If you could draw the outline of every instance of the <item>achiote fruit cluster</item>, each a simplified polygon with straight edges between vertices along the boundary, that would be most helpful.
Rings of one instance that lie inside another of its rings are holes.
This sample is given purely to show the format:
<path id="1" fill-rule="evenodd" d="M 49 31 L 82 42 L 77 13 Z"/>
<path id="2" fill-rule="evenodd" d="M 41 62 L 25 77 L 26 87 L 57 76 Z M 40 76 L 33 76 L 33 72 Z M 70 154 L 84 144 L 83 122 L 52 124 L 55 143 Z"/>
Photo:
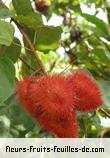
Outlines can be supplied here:
<path id="1" fill-rule="evenodd" d="M 64 76 L 57 75 L 51 76 L 43 76 L 39 78 L 36 78 L 32 77 L 24 79 L 18 83 L 17 88 L 17 94 L 18 98 L 23 106 L 39 123 L 42 127 L 51 133 L 55 134 L 58 137 L 63 138 L 67 138 L 78 137 L 78 125 L 76 117 L 76 112 L 78 111 L 87 112 L 91 111 L 90 112 L 95 110 L 103 104 L 103 101 L 101 93 L 94 79 L 85 73 L 80 71 L 66 77 Z"/>

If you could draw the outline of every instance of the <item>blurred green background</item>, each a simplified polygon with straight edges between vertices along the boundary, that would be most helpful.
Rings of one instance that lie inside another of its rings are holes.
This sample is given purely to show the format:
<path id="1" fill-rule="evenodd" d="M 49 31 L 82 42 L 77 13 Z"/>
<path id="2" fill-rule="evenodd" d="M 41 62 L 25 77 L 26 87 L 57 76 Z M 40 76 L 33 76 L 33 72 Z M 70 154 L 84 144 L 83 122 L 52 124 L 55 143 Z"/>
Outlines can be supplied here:
<path id="1" fill-rule="evenodd" d="M 83 70 L 93 75 L 102 90 L 105 102 L 103 106 L 98 110 L 92 113 L 78 113 L 78 118 L 80 127 L 79 131 L 80 133 L 80 137 L 110 137 L 110 0 L 34 0 L 8 0 L 2 1 L 0 0 L 0 137 L 36 137 L 40 138 L 45 137 L 53 137 L 53 136 L 41 128 L 35 121 L 21 106 L 17 101 L 15 91 L 16 83 L 25 76 L 36 75 L 36 76 L 42 73 L 39 68 L 39 64 L 36 64 L 35 57 L 32 52 L 32 47 L 33 47 L 40 59 L 46 71 L 50 74 L 58 73 L 59 74 L 67 74 L 72 73 L 78 69 Z M 30 48 L 29 40 L 33 46 Z M 29 41 L 25 38 L 28 37 Z"/>

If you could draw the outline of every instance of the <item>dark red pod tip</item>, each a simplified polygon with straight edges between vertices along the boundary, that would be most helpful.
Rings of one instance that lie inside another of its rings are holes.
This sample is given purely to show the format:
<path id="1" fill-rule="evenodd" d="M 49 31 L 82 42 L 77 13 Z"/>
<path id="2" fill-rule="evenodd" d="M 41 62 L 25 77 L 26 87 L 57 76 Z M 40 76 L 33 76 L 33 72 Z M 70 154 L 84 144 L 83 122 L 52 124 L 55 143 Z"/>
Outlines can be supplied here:
<path id="1" fill-rule="evenodd" d="M 36 10 L 37 10 L 42 13 L 47 11 L 47 10 L 49 6 L 47 1 L 46 0 L 42 0 L 37 2 L 35 0 L 35 4 Z"/>

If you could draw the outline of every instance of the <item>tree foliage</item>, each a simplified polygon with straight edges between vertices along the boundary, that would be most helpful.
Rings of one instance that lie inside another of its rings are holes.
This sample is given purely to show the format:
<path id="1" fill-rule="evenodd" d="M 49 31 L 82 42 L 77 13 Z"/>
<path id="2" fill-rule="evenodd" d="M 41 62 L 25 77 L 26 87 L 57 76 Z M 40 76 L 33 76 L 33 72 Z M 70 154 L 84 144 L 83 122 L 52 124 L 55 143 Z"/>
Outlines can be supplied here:
<path id="1" fill-rule="evenodd" d="M 107 121 L 110 117 L 110 52 L 110 2 L 107 0 L 42 0 L 32 0 L 12 0 L 9 6 L 4 3 L 0 0 L 0 137 L 53 137 L 39 126 L 36 122 L 21 106 L 17 100 L 15 90 L 17 81 L 24 77 L 32 75 L 38 76 L 47 73 L 51 74 L 58 73 L 72 73 L 76 70 L 80 69 L 92 74 L 101 88 L 105 102 L 103 106 L 98 110 L 92 113 L 88 113 L 84 114 L 78 113 L 78 117 L 80 129 L 80 137 L 110 137 L 110 123 L 107 127 L 102 122 L 103 120 Z"/>

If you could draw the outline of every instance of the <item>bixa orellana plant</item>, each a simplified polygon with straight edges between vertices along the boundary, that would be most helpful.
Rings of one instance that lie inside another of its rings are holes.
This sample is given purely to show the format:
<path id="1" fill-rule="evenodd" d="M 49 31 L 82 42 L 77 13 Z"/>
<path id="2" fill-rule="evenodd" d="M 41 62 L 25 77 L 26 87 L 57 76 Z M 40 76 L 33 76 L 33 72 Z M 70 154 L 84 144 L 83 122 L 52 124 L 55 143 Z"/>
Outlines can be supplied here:
<path id="1" fill-rule="evenodd" d="M 77 111 L 84 112 L 90 112 L 94 111 L 98 108 L 103 104 L 103 101 L 101 93 L 99 88 L 94 79 L 87 74 L 81 71 L 78 71 L 74 73 L 74 74 L 66 76 L 56 75 L 51 76 L 47 75 L 37 78 L 35 77 L 30 77 L 26 78 L 21 81 L 18 82 L 17 89 L 17 96 L 22 105 L 39 123 L 42 127 L 51 133 L 56 135 L 58 137 L 62 138 L 66 138 L 79 137 L 78 130 L 78 123 L 76 117 L 76 113 Z"/>

